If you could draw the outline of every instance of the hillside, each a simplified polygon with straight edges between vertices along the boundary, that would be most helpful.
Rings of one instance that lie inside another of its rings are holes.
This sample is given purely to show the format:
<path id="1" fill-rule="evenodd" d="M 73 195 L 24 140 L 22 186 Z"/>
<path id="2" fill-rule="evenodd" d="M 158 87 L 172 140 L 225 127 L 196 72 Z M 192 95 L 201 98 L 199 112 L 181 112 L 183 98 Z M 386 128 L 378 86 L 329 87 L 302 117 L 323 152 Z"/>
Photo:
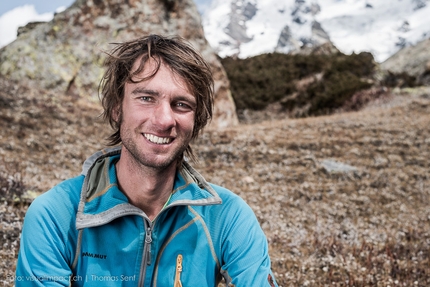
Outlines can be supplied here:
<path id="1" fill-rule="evenodd" d="M 195 165 L 208 180 L 227 187 L 242 196 L 253 208 L 268 238 L 274 271 L 281 286 L 430 286 L 430 114 L 430 88 L 424 88 L 393 90 L 387 96 L 369 104 L 362 111 L 301 119 L 282 119 L 252 124 L 244 124 L 224 130 L 207 130 L 193 147 L 201 161 Z M 102 147 L 108 128 L 97 119 L 101 109 L 97 102 L 89 103 L 78 98 L 34 89 L 0 78 L 0 156 L 0 198 L 0 284 L 11 287 L 19 242 L 18 238 L 26 208 L 30 199 L 62 180 L 79 173 L 82 161 L 94 151 Z"/>

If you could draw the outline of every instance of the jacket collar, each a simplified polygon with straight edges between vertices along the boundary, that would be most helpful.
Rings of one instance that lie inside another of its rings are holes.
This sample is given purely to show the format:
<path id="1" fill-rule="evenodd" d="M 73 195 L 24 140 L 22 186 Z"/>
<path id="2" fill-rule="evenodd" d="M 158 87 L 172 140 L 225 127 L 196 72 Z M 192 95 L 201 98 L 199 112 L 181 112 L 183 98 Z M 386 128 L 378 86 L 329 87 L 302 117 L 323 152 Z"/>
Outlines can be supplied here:
<path id="1" fill-rule="evenodd" d="M 81 192 L 80 200 L 77 214 L 76 225 L 78 229 L 95 226 L 103 225 L 119 217 L 132 214 L 145 216 L 143 211 L 129 203 L 126 196 L 119 190 L 116 177 L 115 164 L 118 160 L 120 156 L 121 146 L 105 149 L 97 152 L 91 156 L 84 162 L 82 173 L 85 177 Z M 173 192 L 170 202 L 167 207 L 182 205 L 206 205 L 221 204 L 222 200 L 216 192 L 206 180 L 193 168 L 185 160 L 181 168 L 176 174 Z"/>

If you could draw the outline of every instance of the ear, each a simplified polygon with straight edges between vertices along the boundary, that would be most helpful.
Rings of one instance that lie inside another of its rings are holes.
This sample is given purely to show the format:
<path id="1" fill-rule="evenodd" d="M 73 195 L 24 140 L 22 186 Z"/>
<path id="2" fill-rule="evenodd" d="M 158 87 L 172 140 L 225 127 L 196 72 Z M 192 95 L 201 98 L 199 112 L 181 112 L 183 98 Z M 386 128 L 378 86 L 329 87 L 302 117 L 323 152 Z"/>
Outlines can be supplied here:
<path id="1" fill-rule="evenodd" d="M 121 104 L 117 104 L 112 110 L 112 118 L 115 123 L 119 123 L 121 119 Z"/>

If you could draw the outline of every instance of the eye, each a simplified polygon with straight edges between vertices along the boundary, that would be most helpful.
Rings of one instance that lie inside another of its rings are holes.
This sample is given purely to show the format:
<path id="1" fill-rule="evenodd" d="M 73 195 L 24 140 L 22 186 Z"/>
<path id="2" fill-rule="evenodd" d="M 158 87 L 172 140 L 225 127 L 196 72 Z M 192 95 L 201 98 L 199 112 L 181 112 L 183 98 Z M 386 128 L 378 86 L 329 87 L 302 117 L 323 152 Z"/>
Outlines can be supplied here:
<path id="1" fill-rule="evenodd" d="M 139 97 L 140 100 L 145 102 L 149 102 L 152 101 L 152 98 L 148 96 L 143 96 Z"/>
<path id="2" fill-rule="evenodd" d="M 181 111 L 193 111 L 193 109 L 190 105 L 185 102 L 177 102 L 175 105 L 176 108 Z"/>

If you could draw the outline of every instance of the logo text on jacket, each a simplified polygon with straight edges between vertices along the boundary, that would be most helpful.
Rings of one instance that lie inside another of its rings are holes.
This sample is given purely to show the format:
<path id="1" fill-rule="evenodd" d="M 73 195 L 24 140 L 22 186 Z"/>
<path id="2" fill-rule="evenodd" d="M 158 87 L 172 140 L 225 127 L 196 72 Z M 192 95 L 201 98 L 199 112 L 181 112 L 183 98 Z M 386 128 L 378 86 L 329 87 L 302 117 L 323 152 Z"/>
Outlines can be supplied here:
<path id="1" fill-rule="evenodd" d="M 99 254 L 92 253 L 86 252 L 82 252 L 82 257 L 86 257 L 84 256 L 88 257 L 100 259 L 106 259 L 107 257 L 107 255 Z"/>

